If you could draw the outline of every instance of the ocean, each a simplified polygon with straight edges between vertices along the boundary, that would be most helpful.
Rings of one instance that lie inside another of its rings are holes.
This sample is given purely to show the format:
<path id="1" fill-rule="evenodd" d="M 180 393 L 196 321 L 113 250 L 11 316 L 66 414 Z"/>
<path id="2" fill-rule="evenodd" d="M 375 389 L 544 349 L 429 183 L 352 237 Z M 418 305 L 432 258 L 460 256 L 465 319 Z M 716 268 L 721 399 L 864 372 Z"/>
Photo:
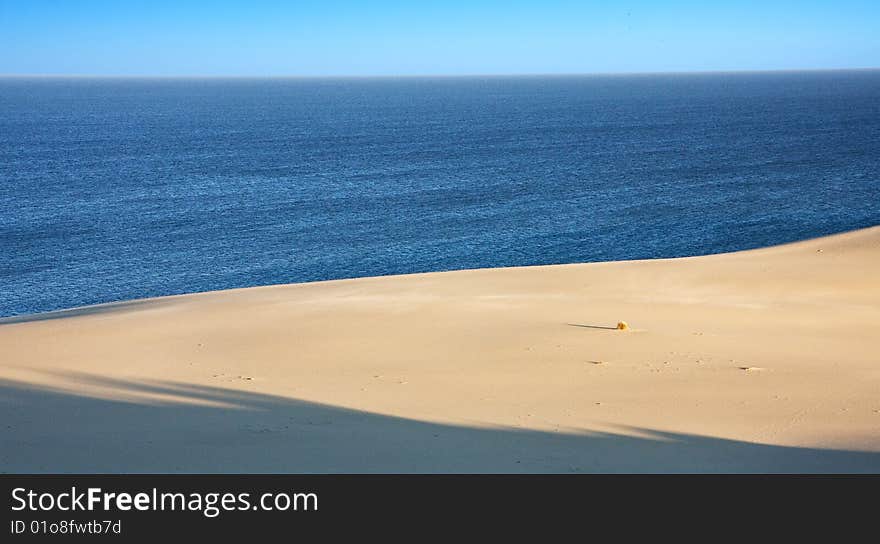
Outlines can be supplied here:
<path id="1" fill-rule="evenodd" d="M 433 78 L 222 79 L 0 78 L 0 317 L 129 299 L 260 285 L 443 270 L 685 256 L 743 250 L 880 224 L 880 71 Z"/>

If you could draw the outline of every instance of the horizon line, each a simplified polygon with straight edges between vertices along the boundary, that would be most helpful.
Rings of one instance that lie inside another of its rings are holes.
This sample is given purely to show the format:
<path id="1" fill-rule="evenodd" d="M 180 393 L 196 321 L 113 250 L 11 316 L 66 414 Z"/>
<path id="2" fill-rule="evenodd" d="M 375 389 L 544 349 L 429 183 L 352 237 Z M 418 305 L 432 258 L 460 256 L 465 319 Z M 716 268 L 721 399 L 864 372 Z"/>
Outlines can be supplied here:
<path id="1" fill-rule="evenodd" d="M 482 73 L 464 73 L 460 74 L 438 73 L 410 74 L 290 74 L 241 75 L 227 74 L 169 74 L 165 75 L 145 74 L 87 74 L 73 73 L 69 74 L 55 73 L 0 73 L 0 78 L 62 79 L 389 79 L 418 78 L 456 78 L 555 77 L 612 76 L 665 75 L 738 74 L 828 72 L 880 71 L 880 65 L 871 67 L 817 68 L 742 69 L 647 71 L 564 72 Z"/>

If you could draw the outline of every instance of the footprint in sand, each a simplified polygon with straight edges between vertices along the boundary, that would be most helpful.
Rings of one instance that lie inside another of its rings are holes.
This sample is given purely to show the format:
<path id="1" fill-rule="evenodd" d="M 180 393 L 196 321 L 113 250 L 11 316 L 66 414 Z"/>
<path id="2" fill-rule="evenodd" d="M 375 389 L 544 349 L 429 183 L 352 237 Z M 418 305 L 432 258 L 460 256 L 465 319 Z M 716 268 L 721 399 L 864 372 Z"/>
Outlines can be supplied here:
<path id="1" fill-rule="evenodd" d="M 250 381 L 254 381 L 254 377 L 239 375 L 235 377 L 222 374 L 214 374 L 211 378 L 216 378 L 228 381 L 235 380 Z"/>

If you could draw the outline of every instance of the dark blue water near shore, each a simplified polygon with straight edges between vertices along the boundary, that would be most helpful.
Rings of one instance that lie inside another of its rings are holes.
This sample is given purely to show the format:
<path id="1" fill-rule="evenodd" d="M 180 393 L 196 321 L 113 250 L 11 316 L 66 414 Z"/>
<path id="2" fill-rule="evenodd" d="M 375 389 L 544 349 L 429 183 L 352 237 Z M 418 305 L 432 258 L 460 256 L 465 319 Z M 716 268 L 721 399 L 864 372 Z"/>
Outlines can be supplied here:
<path id="1" fill-rule="evenodd" d="M 693 255 L 751 248 L 880 224 L 880 71 L 799 73 L 495 78 L 268 80 L 0 79 L 0 317 L 142 297 L 256 285 L 438 270 Z"/>

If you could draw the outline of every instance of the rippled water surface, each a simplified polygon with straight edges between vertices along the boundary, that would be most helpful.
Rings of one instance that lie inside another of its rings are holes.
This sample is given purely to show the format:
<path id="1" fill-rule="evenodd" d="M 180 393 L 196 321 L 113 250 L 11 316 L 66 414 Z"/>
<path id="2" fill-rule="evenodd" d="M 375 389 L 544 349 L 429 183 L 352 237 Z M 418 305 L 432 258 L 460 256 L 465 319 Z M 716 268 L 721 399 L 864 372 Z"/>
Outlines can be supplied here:
<path id="1" fill-rule="evenodd" d="M 0 317 L 133 298 L 267 284 L 451 269 L 679 256 L 745 249 L 880 224 L 880 71 L 851 72 L 553 77 L 357 79 L 0 79 Z"/>

